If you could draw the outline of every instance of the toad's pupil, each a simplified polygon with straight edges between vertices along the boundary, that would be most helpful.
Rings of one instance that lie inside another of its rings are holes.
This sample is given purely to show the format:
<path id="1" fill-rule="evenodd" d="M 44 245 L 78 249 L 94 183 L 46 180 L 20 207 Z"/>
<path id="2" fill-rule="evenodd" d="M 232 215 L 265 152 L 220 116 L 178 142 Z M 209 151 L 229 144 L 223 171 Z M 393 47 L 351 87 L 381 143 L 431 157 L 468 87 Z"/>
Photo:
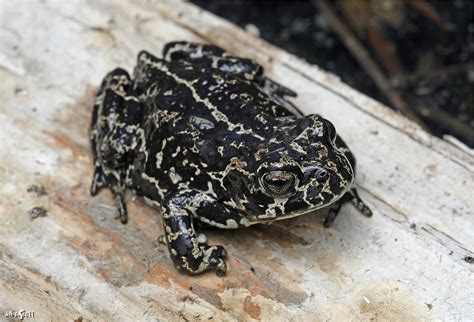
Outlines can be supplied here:
<path id="1" fill-rule="evenodd" d="M 288 183 L 288 180 L 282 179 L 274 179 L 270 181 L 273 186 L 282 187 Z"/>

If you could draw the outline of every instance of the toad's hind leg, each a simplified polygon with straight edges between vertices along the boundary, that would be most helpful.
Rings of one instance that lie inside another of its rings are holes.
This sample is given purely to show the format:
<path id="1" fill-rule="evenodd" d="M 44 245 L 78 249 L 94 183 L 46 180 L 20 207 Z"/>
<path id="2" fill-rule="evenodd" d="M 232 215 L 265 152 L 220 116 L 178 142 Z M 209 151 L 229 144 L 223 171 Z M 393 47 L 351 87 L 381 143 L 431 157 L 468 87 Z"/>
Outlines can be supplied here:
<path id="1" fill-rule="evenodd" d="M 135 149 L 140 143 L 139 129 L 143 116 L 142 106 L 134 94 L 131 81 L 127 72 L 122 69 L 115 69 L 106 76 L 103 81 L 94 103 L 90 137 L 91 135 L 92 150 L 94 162 L 94 171 L 90 194 L 95 195 L 103 187 L 108 187 L 113 193 L 117 206 L 121 223 L 127 223 L 127 212 L 124 197 L 127 186 L 130 186 L 130 173 Z"/>

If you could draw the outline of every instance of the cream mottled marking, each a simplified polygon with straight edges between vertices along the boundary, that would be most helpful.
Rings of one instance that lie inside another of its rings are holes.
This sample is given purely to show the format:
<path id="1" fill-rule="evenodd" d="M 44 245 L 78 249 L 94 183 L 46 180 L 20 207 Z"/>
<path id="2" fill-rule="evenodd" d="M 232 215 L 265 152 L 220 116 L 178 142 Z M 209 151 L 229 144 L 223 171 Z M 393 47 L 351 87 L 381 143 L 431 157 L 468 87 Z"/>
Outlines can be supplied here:
<path id="1" fill-rule="evenodd" d="M 143 56 L 139 58 L 144 61 L 148 64 L 160 70 L 165 73 L 172 78 L 179 84 L 184 84 L 191 92 L 196 102 L 204 104 L 209 110 L 213 116 L 217 121 L 221 121 L 227 124 L 229 130 L 233 131 L 239 129 L 236 133 L 243 134 L 247 134 L 252 135 L 259 139 L 263 141 L 265 139 L 255 133 L 251 129 L 247 129 L 241 124 L 235 124 L 229 121 L 228 117 L 223 113 L 206 98 L 202 99 L 190 82 L 187 81 L 170 72 L 167 67 L 162 64 L 158 62 L 154 62 L 147 58 Z"/>

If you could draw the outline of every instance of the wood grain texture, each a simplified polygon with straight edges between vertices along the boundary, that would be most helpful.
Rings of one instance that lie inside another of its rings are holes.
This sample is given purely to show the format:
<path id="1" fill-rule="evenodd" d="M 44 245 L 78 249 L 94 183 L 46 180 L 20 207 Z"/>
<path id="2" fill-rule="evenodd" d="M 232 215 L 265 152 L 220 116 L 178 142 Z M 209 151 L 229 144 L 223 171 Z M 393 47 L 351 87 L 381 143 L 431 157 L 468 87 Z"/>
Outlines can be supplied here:
<path id="1" fill-rule="evenodd" d="M 273 320 L 419 320 L 423 319 L 468 320 L 474 316 L 474 264 L 469 262 L 474 250 L 474 152 L 431 136 L 403 117 L 345 85 L 335 77 L 243 32 L 234 26 L 189 4 L 172 1 L 47 1 L 0 1 L 0 321 L 4 311 L 23 309 L 33 311 L 38 320 L 78 319 L 133 320 Z M 227 277 L 220 278 L 211 273 L 193 277 L 182 275 L 174 269 L 165 247 L 156 241 L 162 231 L 160 215 L 139 199 L 128 198 L 129 224 L 123 226 L 117 219 L 110 193 L 104 191 L 92 199 L 89 194 L 92 167 L 88 133 L 93 97 L 104 74 L 119 65 L 131 71 L 140 49 L 159 54 L 165 43 L 173 40 L 187 40 L 214 43 L 236 54 L 253 58 L 264 65 L 269 76 L 299 93 L 294 102 L 305 112 L 319 113 L 331 120 L 358 158 L 358 183 L 362 195 L 375 211 L 372 219 L 366 219 L 350 206 L 345 206 L 332 228 L 323 229 L 321 215 L 312 214 L 270 225 L 232 231 L 206 230 L 210 242 L 224 245 L 229 252 Z M 28 210 L 43 206 L 48 215 L 31 220 Z M 48 194 L 43 195 L 27 190 L 32 184 L 44 186 Z"/>

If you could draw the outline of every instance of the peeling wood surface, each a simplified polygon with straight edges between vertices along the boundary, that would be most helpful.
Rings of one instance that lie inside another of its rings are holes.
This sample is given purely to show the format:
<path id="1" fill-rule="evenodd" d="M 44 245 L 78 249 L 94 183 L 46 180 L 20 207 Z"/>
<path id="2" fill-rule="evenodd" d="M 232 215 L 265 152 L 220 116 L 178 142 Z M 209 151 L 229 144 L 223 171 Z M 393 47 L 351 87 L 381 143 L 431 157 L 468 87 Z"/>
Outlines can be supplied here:
<path id="1" fill-rule="evenodd" d="M 417 320 L 424 319 L 466 320 L 474 318 L 474 264 L 468 260 L 474 256 L 474 157 L 472 152 L 431 136 L 401 116 L 343 84 L 336 78 L 262 41 L 248 35 L 234 26 L 189 4 L 172 1 L 0 1 L 0 321 L 4 311 L 23 309 L 34 312 L 38 320 L 78 319 L 139 320 L 162 318 L 168 320 L 248 320 L 252 319 L 303 320 Z M 111 194 L 103 192 L 93 199 L 88 194 L 92 170 L 88 131 L 93 97 L 102 77 L 117 65 L 132 70 L 138 50 L 145 49 L 158 54 L 166 42 L 179 39 L 214 43 L 240 55 L 253 58 L 264 65 L 269 76 L 300 93 L 294 102 L 307 113 L 316 112 L 332 120 L 358 158 L 358 182 L 363 196 L 374 208 L 374 218 L 366 219 L 349 206 L 345 206 L 332 228 L 323 229 L 321 215 L 313 214 L 270 225 L 232 231 L 210 230 L 206 232 L 211 242 L 225 245 L 229 253 L 227 277 L 220 278 L 211 273 L 193 277 L 182 275 L 174 269 L 165 247 L 156 241 L 162 232 L 160 216 L 140 199 L 129 200 L 129 224 L 124 226 L 116 219 Z M 47 213 L 33 219 L 30 209 L 41 206 Z M 42 193 L 31 185 L 43 186 L 47 194 Z"/>

